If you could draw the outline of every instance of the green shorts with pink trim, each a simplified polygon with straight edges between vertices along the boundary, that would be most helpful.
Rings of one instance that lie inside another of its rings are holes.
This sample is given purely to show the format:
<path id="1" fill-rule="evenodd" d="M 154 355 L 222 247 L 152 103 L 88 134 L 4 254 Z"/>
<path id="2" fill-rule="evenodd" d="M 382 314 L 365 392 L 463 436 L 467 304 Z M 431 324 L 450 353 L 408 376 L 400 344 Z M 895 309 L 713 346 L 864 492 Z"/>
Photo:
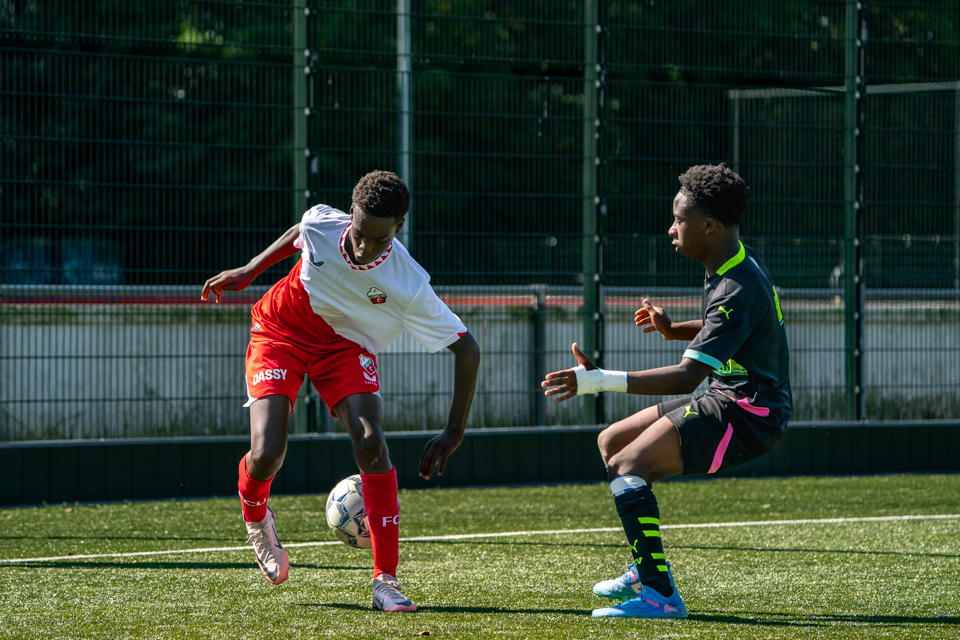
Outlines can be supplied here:
<path id="1" fill-rule="evenodd" d="M 754 406 L 747 399 L 731 391 L 710 389 L 703 395 L 679 399 L 657 404 L 658 417 L 667 417 L 675 426 L 680 436 L 685 475 L 712 474 L 747 463 L 775 450 L 780 445 L 787 423 L 779 423 L 764 407 Z"/>

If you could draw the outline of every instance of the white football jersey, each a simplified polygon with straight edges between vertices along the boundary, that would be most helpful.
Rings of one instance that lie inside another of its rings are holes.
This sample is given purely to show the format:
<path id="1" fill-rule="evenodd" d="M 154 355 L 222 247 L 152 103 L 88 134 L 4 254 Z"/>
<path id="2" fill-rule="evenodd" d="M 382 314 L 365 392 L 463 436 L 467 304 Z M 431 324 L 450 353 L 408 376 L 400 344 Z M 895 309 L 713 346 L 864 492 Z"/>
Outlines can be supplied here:
<path id="1" fill-rule="evenodd" d="M 396 238 L 381 256 L 368 265 L 357 265 L 352 262 L 344 248 L 344 240 L 352 222 L 349 214 L 325 205 L 317 205 L 305 213 L 300 224 L 300 234 L 294 245 L 302 251 L 300 280 L 309 297 L 311 307 L 337 334 L 362 346 L 373 354 L 379 353 L 406 330 L 430 352 L 435 352 L 457 341 L 467 330 L 463 323 L 437 296 L 430 284 L 430 276 L 410 255 Z"/>

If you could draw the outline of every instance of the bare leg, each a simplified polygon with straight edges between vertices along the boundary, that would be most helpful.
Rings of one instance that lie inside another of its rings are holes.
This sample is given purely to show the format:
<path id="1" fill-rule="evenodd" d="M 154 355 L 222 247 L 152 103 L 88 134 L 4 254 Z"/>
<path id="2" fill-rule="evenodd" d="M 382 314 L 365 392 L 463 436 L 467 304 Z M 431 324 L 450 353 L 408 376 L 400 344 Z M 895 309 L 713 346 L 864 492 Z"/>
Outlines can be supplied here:
<path id="1" fill-rule="evenodd" d="M 651 425 L 643 429 L 639 436 L 605 461 L 610 479 L 627 474 L 641 476 L 648 484 L 667 477 L 682 474 L 684 469 L 680 438 L 676 428 L 670 420 L 665 417 L 657 420 Z"/>
<path id="2" fill-rule="evenodd" d="M 391 464 L 387 447 L 381 428 L 382 408 L 380 398 L 374 394 L 361 393 L 346 397 L 335 405 L 334 411 L 350 433 L 355 459 L 361 471 L 361 481 L 364 505 L 367 517 L 373 550 L 374 568 L 374 607 L 391 611 L 415 611 L 415 605 L 400 592 L 396 579 L 399 556 L 399 533 L 400 515 L 398 502 L 396 473 Z"/>
<path id="3" fill-rule="evenodd" d="M 251 449 L 247 456 L 247 470 L 251 477 L 260 481 L 265 481 L 272 477 L 282 466 L 287 446 L 288 424 L 291 406 L 289 398 L 283 395 L 273 395 L 256 400 L 250 407 L 251 433 Z"/>
<path id="4" fill-rule="evenodd" d="M 615 502 L 634 561 L 634 566 L 627 576 L 627 582 L 618 578 L 617 589 L 624 589 L 629 582 L 628 597 L 637 590 L 637 580 L 644 589 L 636 602 L 652 602 L 653 591 L 665 598 L 673 598 L 676 589 L 672 586 L 660 536 L 660 514 L 656 499 L 650 485 L 657 480 L 682 473 L 684 468 L 679 433 L 669 418 L 656 418 L 656 407 L 651 407 L 611 427 L 612 433 L 605 438 L 601 435 L 601 445 L 609 479 L 613 480 L 621 476 L 637 476 L 644 481 L 618 490 L 615 482 L 611 483 Z M 686 617 L 682 602 L 677 595 L 676 600 L 664 601 L 664 610 L 669 605 L 678 617 Z M 594 588 L 602 588 L 611 583 L 603 583 Z"/>
<path id="5" fill-rule="evenodd" d="M 637 439 L 637 438 L 658 419 L 656 404 L 611 425 L 600 433 L 598 439 L 598 445 L 605 466 L 611 458 Z"/>
<path id="6" fill-rule="evenodd" d="M 249 540 L 253 544 L 259 567 L 266 579 L 273 584 L 280 584 L 287 579 L 289 571 L 289 559 L 279 542 L 272 510 L 266 505 L 273 476 L 281 466 L 286 452 L 288 420 L 291 404 L 290 399 L 282 395 L 272 395 L 257 400 L 250 405 L 251 431 L 251 449 L 240 463 L 238 488 Z"/>
<path id="7" fill-rule="evenodd" d="M 382 407 L 380 397 L 372 394 L 362 393 L 348 396 L 335 405 L 334 412 L 344 425 L 350 435 L 356 462 L 362 473 L 371 474 L 380 474 L 388 472 L 392 468 L 386 443 L 381 429 Z"/>

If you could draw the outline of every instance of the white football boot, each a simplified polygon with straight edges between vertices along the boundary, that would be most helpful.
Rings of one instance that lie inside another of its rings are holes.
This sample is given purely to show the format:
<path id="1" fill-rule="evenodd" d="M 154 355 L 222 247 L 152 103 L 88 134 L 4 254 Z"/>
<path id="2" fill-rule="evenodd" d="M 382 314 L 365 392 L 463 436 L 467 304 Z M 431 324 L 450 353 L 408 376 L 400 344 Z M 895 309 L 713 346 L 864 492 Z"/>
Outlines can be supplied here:
<path id="1" fill-rule="evenodd" d="M 273 584 L 277 585 L 287 580 L 289 571 L 289 563 L 287 554 L 278 540 L 273 510 L 267 507 L 267 515 L 262 521 L 253 523 L 247 522 L 246 526 L 249 537 L 247 542 L 253 544 L 258 565 L 266 579 Z"/>
<path id="2" fill-rule="evenodd" d="M 409 612 L 416 611 L 416 606 L 412 601 L 402 594 L 397 579 L 391 575 L 385 574 L 381 574 L 372 580 L 373 598 L 373 608 L 387 612 Z"/>

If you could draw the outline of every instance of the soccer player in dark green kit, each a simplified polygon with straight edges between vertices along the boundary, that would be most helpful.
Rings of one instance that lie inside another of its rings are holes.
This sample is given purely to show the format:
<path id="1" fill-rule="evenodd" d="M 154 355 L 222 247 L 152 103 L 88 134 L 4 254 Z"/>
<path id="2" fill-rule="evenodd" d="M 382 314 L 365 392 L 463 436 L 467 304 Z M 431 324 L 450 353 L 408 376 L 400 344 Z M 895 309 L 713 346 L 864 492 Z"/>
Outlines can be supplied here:
<path id="1" fill-rule="evenodd" d="M 701 263 L 706 271 L 700 320 L 673 323 L 662 309 L 645 300 L 634 321 L 646 332 L 658 331 L 666 340 L 691 340 L 678 365 L 629 373 L 599 369 L 573 344 L 573 352 L 579 367 L 548 374 L 542 385 L 557 402 L 579 395 L 609 390 L 642 395 L 680 395 L 692 393 L 705 378 L 710 377 L 707 393 L 653 405 L 605 429 L 597 440 L 634 561 L 623 576 L 595 584 L 594 593 L 623 602 L 593 611 L 593 617 L 684 618 L 688 613 L 673 581 L 660 538 L 660 513 L 651 486 L 654 481 L 677 475 L 709 474 L 749 462 L 777 448 L 793 410 L 788 374 L 789 356 L 780 303 L 770 275 L 753 250 L 739 242 L 739 224 L 748 204 L 750 190 L 736 173 L 723 165 L 693 166 L 679 178 L 682 186 L 673 203 L 673 223 L 668 231 L 678 252 Z"/>

